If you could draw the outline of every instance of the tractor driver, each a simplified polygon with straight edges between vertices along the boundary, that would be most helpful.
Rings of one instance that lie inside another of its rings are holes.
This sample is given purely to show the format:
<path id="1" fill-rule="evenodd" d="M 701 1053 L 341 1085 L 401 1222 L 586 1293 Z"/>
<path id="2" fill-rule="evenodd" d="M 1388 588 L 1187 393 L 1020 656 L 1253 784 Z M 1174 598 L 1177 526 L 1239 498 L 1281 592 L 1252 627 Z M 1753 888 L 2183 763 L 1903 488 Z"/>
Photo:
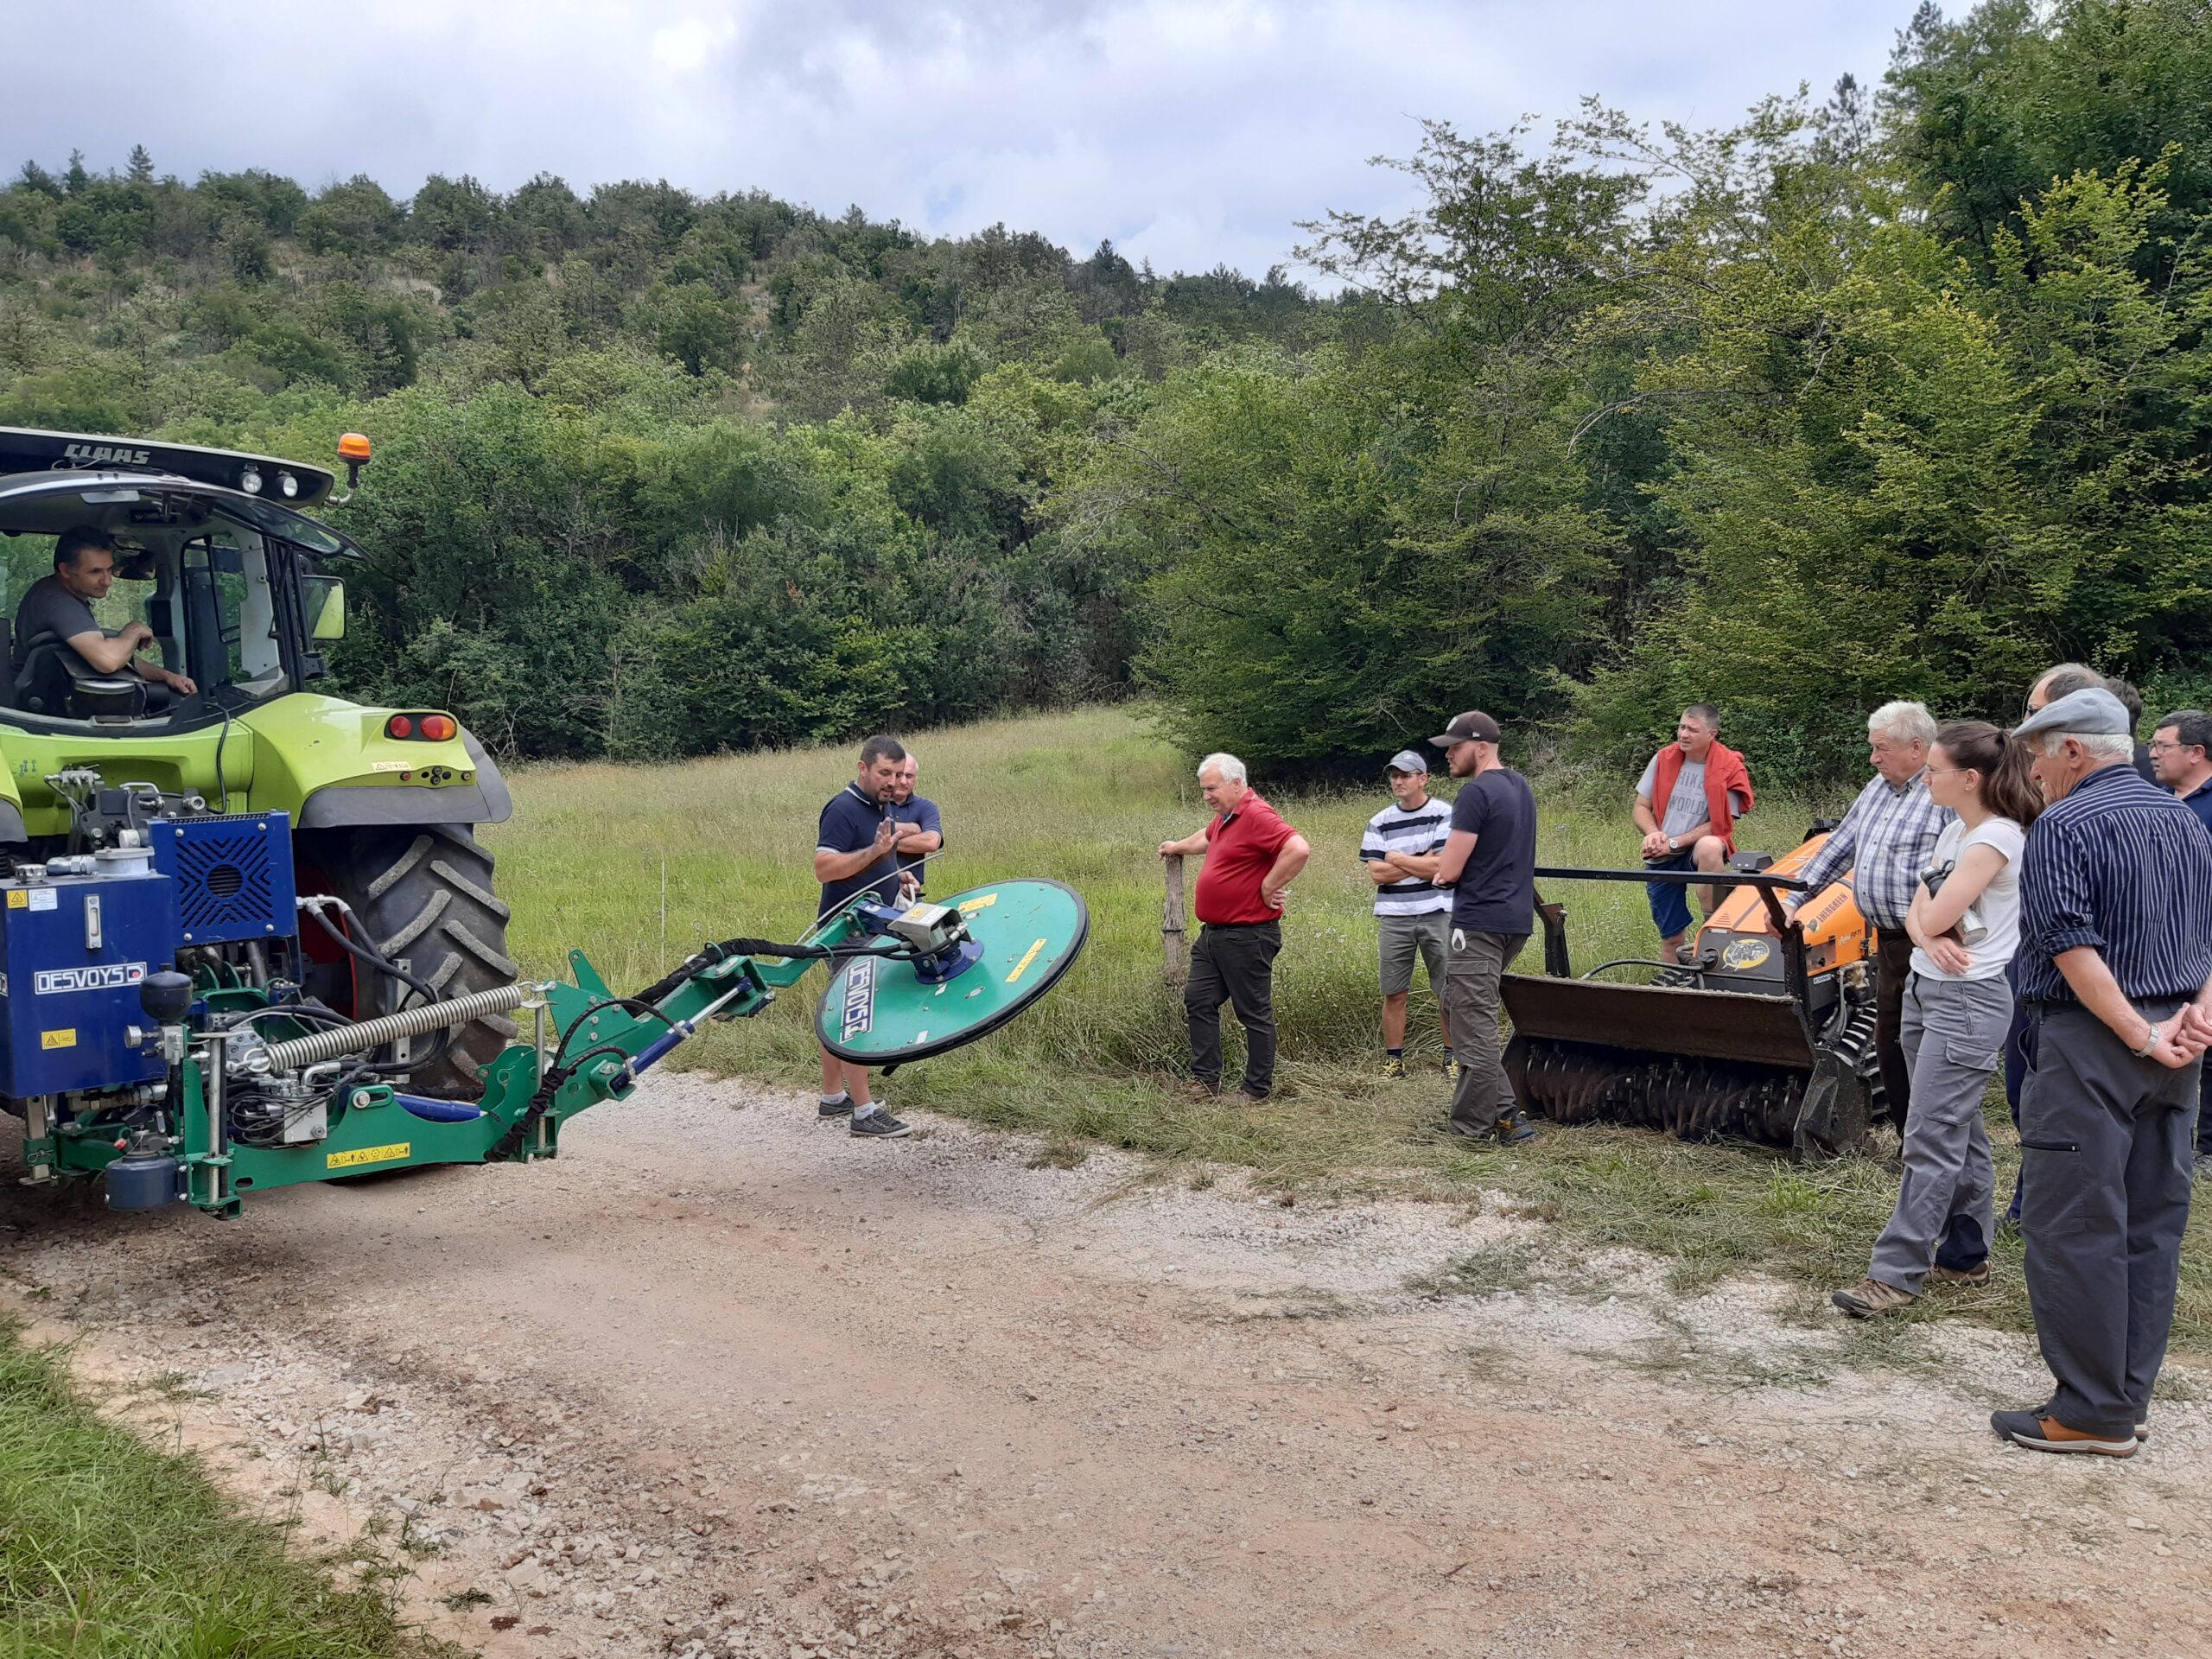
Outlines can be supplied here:
<path id="1" fill-rule="evenodd" d="M 133 620 L 111 638 L 101 627 L 90 606 L 108 594 L 116 578 L 113 537 L 95 526 L 79 526 L 63 531 L 55 541 L 53 573 L 33 584 L 25 594 L 15 618 L 12 670 L 20 674 L 31 643 L 43 634 L 54 636 L 92 672 L 113 676 L 127 669 L 181 697 L 197 690 L 194 682 L 136 653 L 156 639 L 152 630 L 144 621 Z"/>

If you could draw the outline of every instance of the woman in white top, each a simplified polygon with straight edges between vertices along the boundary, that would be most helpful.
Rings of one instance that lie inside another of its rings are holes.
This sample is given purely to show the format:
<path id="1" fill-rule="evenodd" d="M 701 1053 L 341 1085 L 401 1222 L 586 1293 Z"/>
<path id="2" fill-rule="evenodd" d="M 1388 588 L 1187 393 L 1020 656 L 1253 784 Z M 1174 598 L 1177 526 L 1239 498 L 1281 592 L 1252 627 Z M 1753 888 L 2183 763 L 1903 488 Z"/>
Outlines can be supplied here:
<path id="1" fill-rule="evenodd" d="M 1993 1224 L 1993 1167 L 1980 1102 L 2001 1059 L 2013 1003 L 2005 969 L 2019 942 L 2018 871 L 2027 827 L 2042 806 L 2025 748 L 1986 721 L 1944 725 L 1935 740 L 1925 771 L 1931 798 L 1956 816 L 1943 830 L 1905 919 L 1914 945 L 1899 1035 L 1913 1081 L 1911 1103 L 1903 1136 L 1901 1189 L 1893 1215 L 1874 1247 L 1868 1276 L 1852 1288 L 1834 1293 L 1835 1306 L 1858 1318 L 1892 1312 L 1916 1302 L 1926 1281 L 1980 1285 L 1990 1277 L 1988 1250 Z"/>

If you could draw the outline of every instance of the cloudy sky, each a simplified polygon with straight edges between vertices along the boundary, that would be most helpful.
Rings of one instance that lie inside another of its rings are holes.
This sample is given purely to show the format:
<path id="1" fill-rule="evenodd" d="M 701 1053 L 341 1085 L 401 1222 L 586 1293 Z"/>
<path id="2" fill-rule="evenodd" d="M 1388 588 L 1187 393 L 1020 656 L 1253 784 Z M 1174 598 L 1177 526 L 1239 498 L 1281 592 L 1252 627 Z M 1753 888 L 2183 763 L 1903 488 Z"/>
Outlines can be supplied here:
<path id="1" fill-rule="evenodd" d="M 1558 116 L 1592 92 L 1647 117 L 1719 124 L 1766 92 L 1829 86 L 1846 69 L 1876 79 L 1912 0 L 382 0 L 360 7 L 204 0 L 121 0 L 104 5 L 10 8 L 8 95 L 0 103 L 0 158 L 59 162 L 79 147 L 96 170 L 121 166 L 132 143 L 144 143 L 164 173 L 268 167 L 310 187 L 364 171 L 404 197 L 429 173 L 468 174 L 504 190 L 548 170 L 577 186 L 630 176 L 662 177 L 703 193 L 757 187 L 833 213 L 850 204 L 933 232 L 963 233 L 1001 220 L 1085 251 L 1104 236 L 1164 271 L 1228 262 L 1255 274 L 1287 256 L 1299 221 L 1332 207 L 1386 212 L 1404 203 L 1402 182 L 1366 162 L 1412 149 L 1425 116 L 1482 131 L 1529 113 Z"/>

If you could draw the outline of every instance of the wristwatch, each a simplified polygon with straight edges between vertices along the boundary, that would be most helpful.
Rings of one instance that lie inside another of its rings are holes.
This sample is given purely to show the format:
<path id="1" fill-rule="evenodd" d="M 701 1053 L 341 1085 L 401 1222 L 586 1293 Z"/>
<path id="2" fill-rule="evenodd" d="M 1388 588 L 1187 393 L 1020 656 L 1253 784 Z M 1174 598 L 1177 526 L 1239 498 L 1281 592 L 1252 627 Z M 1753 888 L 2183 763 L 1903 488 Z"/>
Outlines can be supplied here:
<path id="1" fill-rule="evenodd" d="M 2158 1047 L 2164 1035 L 2163 1026 L 2156 1022 L 2146 1022 L 2148 1031 L 2144 1046 L 2131 1051 L 2135 1058 L 2150 1058 Z"/>

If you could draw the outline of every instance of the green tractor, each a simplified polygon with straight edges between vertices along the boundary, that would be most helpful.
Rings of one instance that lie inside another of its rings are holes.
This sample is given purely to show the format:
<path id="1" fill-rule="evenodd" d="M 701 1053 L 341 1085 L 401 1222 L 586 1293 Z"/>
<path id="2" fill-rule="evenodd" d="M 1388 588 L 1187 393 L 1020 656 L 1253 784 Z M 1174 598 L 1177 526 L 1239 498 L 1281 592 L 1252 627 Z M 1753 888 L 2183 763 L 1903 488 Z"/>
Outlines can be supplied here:
<path id="1" fill-rule="evenodd" d="M 288 813 L 298 897 L 317 925 L 299 929 L 311 994 L 357 1021 L 387 1014 L 429 991 L 446 1000 L 512 983 L 518 967 L 506 952 L 507 906 L 496 895 L 493 860 L 473 831 L 511 816 L 510 793 L 484 747 L 443 709 L 368 708 L 316 688 L 326 671 L 323 648 L 345 632 L 345 577 L 361 550 L 305 512 L 336 496 L 334 472 L 278 458 L 145 441 L 0 428 L 0 550 L 7 556 L 0 609 L 0 860 L 67 859 L 138 842 L 149 819 L 189 813 Z M 48 630 L 27 639 L 14 636 L 28 589 L 52 572 L 62 533 L 81 527 L 105 532 L 117 580 L 90 607 L 105 636 L 132 632 L 141 663 L 104 672 Z M 454 1099 L 479 1098 L 484 1069 L 516 1034 L 505 1014 L 490 1013 L 425 1052 L 410 1086 Z M 351 434 L 339 446 L 351 491 L 370 456 L 367 440 Z M 378 968 L 378 957 L 407 973 L 414 986 Z"/>

